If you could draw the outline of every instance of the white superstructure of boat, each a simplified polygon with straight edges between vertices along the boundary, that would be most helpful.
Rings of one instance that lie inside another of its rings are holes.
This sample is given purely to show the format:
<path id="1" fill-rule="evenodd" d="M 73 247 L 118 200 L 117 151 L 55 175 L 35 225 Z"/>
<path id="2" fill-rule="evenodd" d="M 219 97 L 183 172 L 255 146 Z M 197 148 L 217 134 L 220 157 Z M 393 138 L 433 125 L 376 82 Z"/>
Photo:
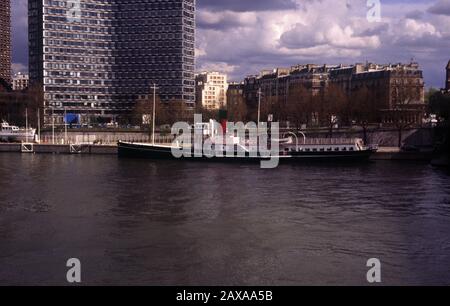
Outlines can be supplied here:
<path id="1" fill-rule="evenodd" d="M 36 138 L 36 129 L 31 128 L 25 129 L 27 128 L 20 128 L 16 126 L 11 125 L 5 121 L 4 120 L 1 124 L 0 135 L 0 140 L 2 141 L 15 142 L 35 142 Z"/>

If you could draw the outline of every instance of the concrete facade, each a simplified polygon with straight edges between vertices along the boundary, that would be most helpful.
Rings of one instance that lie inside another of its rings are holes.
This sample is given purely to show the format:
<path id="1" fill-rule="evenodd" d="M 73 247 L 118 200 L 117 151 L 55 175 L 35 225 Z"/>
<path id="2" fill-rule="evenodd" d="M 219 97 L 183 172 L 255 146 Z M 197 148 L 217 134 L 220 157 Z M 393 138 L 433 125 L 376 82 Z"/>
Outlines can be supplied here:
<path id="1" fill-rule="evenodd" d="M 94 122 L 99 118 L 115 121 L 116 117 L 129 115 L 133 111 L 137 101 L 150 94 L 152 85 L 156 84 L 158 88 L 157 94 L 163 102 L 182 101 L 193 107 L 195 102 L 194 55 L 195 45 L 195 0 L 88 0 L 56 1 L 28 0 L 29 40 L 30 85 L 38 84 L 43 86 L 44 92 L 45 123 L 50 124 L 54 117 L 57 123 L 62 123 L 64 114 L 68 113 L 80 115 L 82 122 Z"/>
<path id="2" fill-rule="evenodd" d="M 227 75 L 217 72 L 204 72 L 196 75 L 196 101 L 197 105 L 201 106 L 205 109 L 210 110 L 218 110 L 227 107 L 227 94 L 228 86 Z"/>
<path id="3" fill-rule="evenodd" d="M 1 0 L 0 5 L 0 79 L 5 80 L 9 85 L 11 82 L 11 15 L 10 0 Z"/>
<path id="4" fill-rule="evenodd" d="M 19 72 L 13 76 L 12 85 L 13 90 L 15 91 L 19 91 L 27 89 L 29 84 L 29 78 L 28 74 L 23 74 Z"/>

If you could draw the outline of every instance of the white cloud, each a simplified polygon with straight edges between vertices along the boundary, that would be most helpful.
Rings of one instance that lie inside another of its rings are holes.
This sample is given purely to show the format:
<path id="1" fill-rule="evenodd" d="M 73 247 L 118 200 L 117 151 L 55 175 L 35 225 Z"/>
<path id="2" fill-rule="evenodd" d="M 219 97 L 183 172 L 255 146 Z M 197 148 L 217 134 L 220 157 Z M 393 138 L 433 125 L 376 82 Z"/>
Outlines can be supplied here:
<path id="1" fill-rule="evenodd" d="M 197 20 L 198 26 L 204 28 L 217 29 L 222 29 L 230 27 L 239 27 L 252 26 L 257 20 L 256 13 L 250 12 L 243 12 L 221 11 L 220 13 L 202 10 L 200 10 L 197 15 Z"/>
<path id="2" fill-rule="evenodd" d="M 450 17 L 442 15 L 432 15 L 426 12 L 431 4 L 417 3 L 404 3 L 382 4 L 382 23 L 370 23 L 366 18 L 367 9 L 366 1 L 360 0 L 335 1 L 331 0 L 310 0 L 298 1 L 299 5 L 298 9 L 250 12 L 209 10 L 199 9 L 198 17 L 199 25 L 197 39 L 198 59 L 199 67 L 206 67 L 205 63 L 224 63 L 235 68 L 231 70 L 231 77 L 235 79 L 243 78 L 247 74 L 257 73 L 260 69 L 294 65 L 298 63 L 351 63 L 368 60 L 382 63 L 397 62 L 405 62 L 412 58 L 429 65 L 430 56 L 434 57 L 436 67 L 437 61 L 446 63 L 449 57 L 448 50 L 450 42 Z M 436 84 L 439 80 L 430 80 L 427 82 Z"/>
<path id="3" fill-rule="evenodd" d="M 237 66 L 235 65 L 231 65 L 227 63 L 223 62 L 217 62 L 213 63 L 204 63 L 202 66 L 198 67 L 198 71 L 217 71 L 228 74 L 231 74 L 236 70 Z"/>
<path id="4" fill-rule="evenodd" d="M 26 73 L 28 73 L 28 67 L 25 65 L 21 63 L 13 63 L 11 67 L 12 69 L 12 73 L 15 74 L 19 72 Z"/>
<path id="5" fill-rule="evenodd" d="M 450 0 L 440 0 L 429 8 L 428 11 L 429 12 L 433 14 L 441 15 L 445 15 L 450 16 Z"/>
<path id="6" fill-rule="evenodd" d="M 383 63 L 408 61 L 412 57 L 422 65 L 427 83 L 433 85 L 442 84 L 444 76 L 444 67 L 449 60 L 450 40 L 450 0 L 381 1 L 382 23 L 369 23 L 366 18 L 367 11 L 366 0 L 242 0 L 198 0 L 197 19 L 198 25 L 196 50 L 198 69 L 205 69 L 209 67 L 225 69 L 236 80 L 242 79 L 245 75 L 255 73 L 261 69 L 283 66 L 287 67 L 299 63 L 352 63 L 366 60 Z M 28 56 L 27 51 L 27 27 L 26 0 L 12 0 L 14 23 L 14 62 L 26 64 Z M 20 70 L 24 70 L 25 66 L 18 66 Z"/>
<path id="7" fill-rule="evenodd" d="M 306 26 L 302 24 L 298 24 L 291 30 L 284 33 L 280 39 L 281 46 L 294 49 L 300 49 L 303 47 L 310 47 L 320 45 L 325 45 L 336 48 L 353 49 L 377 48 L 380 44 L 380 40 L 378 36 L 374 35 L 368 36 L 359 36 L 355 34 L 355 30 L 349 24 L 344 27 L 336 23 L 334 24 L 329 24 L 325 26 L 320 30 L 316 29 L 317 25 Z"/>

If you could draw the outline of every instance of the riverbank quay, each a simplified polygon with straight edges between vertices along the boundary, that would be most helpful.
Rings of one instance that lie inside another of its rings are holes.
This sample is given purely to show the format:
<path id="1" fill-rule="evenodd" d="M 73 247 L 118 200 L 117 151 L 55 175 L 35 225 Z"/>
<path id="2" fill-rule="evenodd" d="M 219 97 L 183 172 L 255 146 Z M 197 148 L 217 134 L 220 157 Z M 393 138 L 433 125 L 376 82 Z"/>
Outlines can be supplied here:
<path id="1" fill-rule="evenodd" d="M 41 143 L 48 143 L 60 144 L 69 143 L 89 143 L 115 145 L 118 141 L 135 142 L 151 142 L 151 131 L 147 129 L 89 128 L 80 129 L 72 128 L 65 130 L 59 127 L 54 130 L 48 128 L 41 130 Z M 402 131 L 402 140 L 401 142 L 403 146 L 414 146 L 418 148 L 429 148 L 434 146 L 434 129 L 429 127 L 422 128 L 410 128 Z M 370 127 L 366 133 L 366 143 L 371 144 L 376 144 L 381 147 L 397 147 L 399 142 L 399 133 L 397 129 L 386 127 L 382 128 L 378 127 Z M 333 129 L 332 138 L 359 138 L 364 139 L 364 134 L 361 128 L 355 127 L 353 128 L 345 128 Z M 302 130 L 307 138 L 330 138 L 329 131 L 327 128 L 311 128 Z M 160 142 L 171 142 L 173 139 L 169 131 L 162 132 L 157 129 L 155 135 Z M 282 129 L 280 131 L 281 136 L 286 136 L 289 131 L 294 131 L 291 129 Z"/>
<path id="2" fill-rule="evenodd" d="M 94 145 L 88 144 L 72 145 L 67 145 L 41 144 L 17 143 L 0 143 L 0 153 L 5 152 L 17 153 L 21 153 L 46 154 L 81 154 L 104 155 L 117 155 L 117 145 Z"/>
<path id="3" fill-rule="evenodd" d="M 104 145 L 96 144 L 80 144 L 76 145 L 72 144 L 68 145 L 50 144 L 42 144 L 0 143 L 0 153 L 5 152 L 17 153 L 52 154 L 81 154 L 104 155 L 118 155 L 117 144 Z M 394 147 L 380 147 L 378 151 L 372 155 L 371 160 L 389 160 L 422 161 L 429 162 L 432 158 L 432 152 L 430 151 L 406 152 Z"/>
<path id="4" fill-rule="evenodd" d="M 404 161 L 417 161 L 430 162 L 433 157 L 433 150 L 413 151 L 403 151 L 396 147 L 379 147 L 378 151 L 372 155 L 370 159 L 375 161 L 378 160 Z"/>

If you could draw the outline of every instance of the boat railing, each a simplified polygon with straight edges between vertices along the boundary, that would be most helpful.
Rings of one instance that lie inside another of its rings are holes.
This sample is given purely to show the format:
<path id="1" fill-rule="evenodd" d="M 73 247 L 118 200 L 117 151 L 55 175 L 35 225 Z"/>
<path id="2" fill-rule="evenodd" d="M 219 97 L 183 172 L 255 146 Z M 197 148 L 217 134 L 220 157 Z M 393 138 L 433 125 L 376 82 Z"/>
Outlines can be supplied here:
<path id="1" fill-rule="evenodd" d="M 288 135 L 293 138 L 294 145 L 298 146 L 305 145 L 354 145 L 359 140 L 355 138 L 307 138 L 304 136 L 301 142 L 296 134 L 293 133 Z M 174 137 L 173 134 L 169 136 L 165 136 L 155 137 L 155 142 L 161 144 L 165 144 L 172 143 L 177 138 L 186 142 L 190 141 L 193 142 L 194 140 L 190 135 Z M 207 137 L 203 137 L 203 141 L 209 138 Z"/>
<path id="2" fill-rule="evenodd" d="M 357 143 L 357 139 L 341 138 L 309 138 L 305 140 L 304 145 L 353 145 Z"/>
<path id="3" fill-rule="evenodd" d="M 292 139 L 292 141 L 286 144 L 297 147 L 298 148 L 304 146 L 327 145 L 354 145 L 360 141 L 356 138 L 308 138 L 303 134 L 303 139 L 299 138 L 300 137 L 293 133 L 287 133 L 282 136 Z M 190 143 L 194 143 L 196 139 L 189 134 L 185 135 L 155 135 L 155 143 L 159 145 L 172 145 L 177 139 L 179 142 Z M 127 141 L 135 143 L 145 143 L 149 141 L 147 137 L 141 139 L 137 139 L 133 137 L 128 138 L 130 139 L 122 139 L 123 141 Z M 257 146 L 257 143 L 253 143 L 247 139 L 241 140 L 241 144 L 250 147 Z M 203 142 L 210 137 L 204 136 L 202 138 Z M 376 145 L 370 145 L 367 147 L 376 147 Z"/>

